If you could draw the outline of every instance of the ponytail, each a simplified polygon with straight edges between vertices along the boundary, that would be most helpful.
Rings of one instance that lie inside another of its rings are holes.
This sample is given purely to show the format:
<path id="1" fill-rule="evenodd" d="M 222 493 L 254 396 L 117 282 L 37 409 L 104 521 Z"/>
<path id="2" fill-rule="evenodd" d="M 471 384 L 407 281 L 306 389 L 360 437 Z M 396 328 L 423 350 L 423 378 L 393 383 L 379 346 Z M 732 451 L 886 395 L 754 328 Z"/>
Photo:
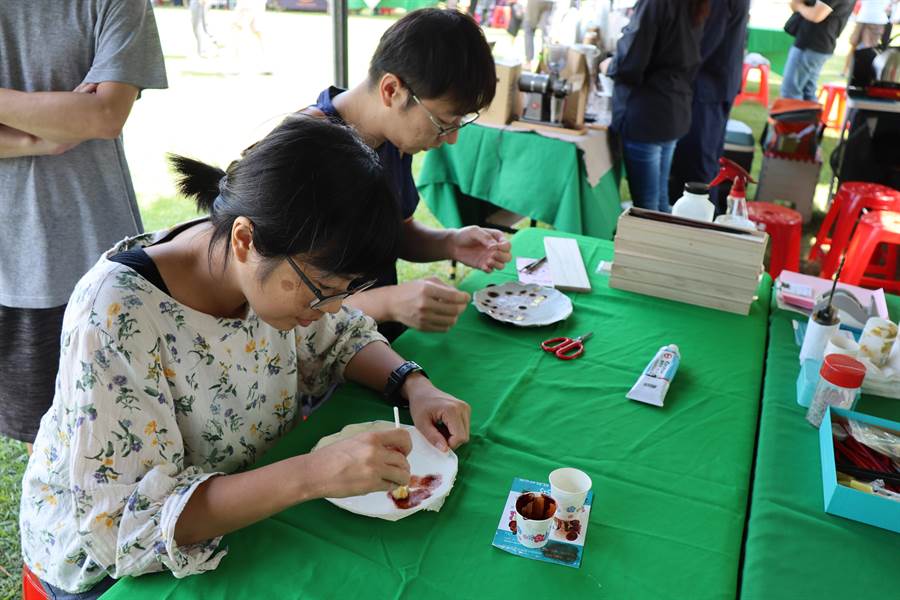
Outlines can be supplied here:
<path id="1" fill-rule="evenodd" d="M 199 212 L 210 213 L 214 202 L 220 193 L 220 182 L 226 173 L 220 169 L 196 160 L 173 154 L 168 154 L 168 159 L 176 174 L 176 186 L 181 195 L 194 199 Z"/>
<path id="2" fill-rule="evenodd" d="M 210 214 L 212 230 L 209 248 L 211 262 L 215 248 L 222 248 L 227 265 L 229 240 L 235 219 L 242 216 L 253 222 L 254 250 L 272 263 L 288 256 L 305 255 L 305 260 L 318 269 L 331 274 L 357 277 L 376 275 L 393 266 L 397 257 L 402 228 L 399 207 L 377 155 L 348 127 L 305 115 L 293 115 L 249 149 L 225 171 L 195 160 L 172 154 L 168 158 L 175 171 L 180 194 L 195 198 L 198 209 Z"/>

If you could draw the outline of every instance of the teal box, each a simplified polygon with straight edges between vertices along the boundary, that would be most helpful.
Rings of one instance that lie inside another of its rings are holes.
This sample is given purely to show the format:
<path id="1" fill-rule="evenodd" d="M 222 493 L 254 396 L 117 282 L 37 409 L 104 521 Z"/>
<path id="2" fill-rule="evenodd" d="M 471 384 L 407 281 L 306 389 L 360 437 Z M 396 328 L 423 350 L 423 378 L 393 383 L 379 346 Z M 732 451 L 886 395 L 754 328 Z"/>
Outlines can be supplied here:
<path id="1" fill-rule="evenodd" d="M 807 407 L 811 404 L 811 400 L 814 395 L 820 377 L 819 372 L 823 361 L 809 359 L 802 362 L 796 385 L 797 387 L 797 402 L 800 406 Z"/>
<path id="2" fill-rule="evenodd" d="M 895 422 L 848 410 L 829 407 L 822 422 L 819 433 L 823 483 L 824 506 L 827 513 L 862 522 L 895 532 L 900 533 L 900 503 L 891 499 L 864 492 L 838 484 L 836 477 L 836 467 L 832 434 L 832 417 L 841 417 L 845 419 L 852 419 L 877 426 L 900 433 L 900 423 Z"/>

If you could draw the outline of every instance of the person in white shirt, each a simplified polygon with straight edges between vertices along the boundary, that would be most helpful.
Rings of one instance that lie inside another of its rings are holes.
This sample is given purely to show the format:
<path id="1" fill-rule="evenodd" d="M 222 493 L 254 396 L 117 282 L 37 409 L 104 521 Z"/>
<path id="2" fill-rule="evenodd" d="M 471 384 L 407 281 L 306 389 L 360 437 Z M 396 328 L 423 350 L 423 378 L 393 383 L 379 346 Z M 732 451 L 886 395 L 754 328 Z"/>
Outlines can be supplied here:
<path id="1" fill-rule="evenodd" d="M 856 49 L 874 48 L 880 44 L 887 24 L 888 24 L 892 6 L 895 2 L 891 0 L 860 0 L 860 8 L 855 19 L 855 25 L 849 39 L 850 50 L 845 61 L 843 73 L 845 77 L 849 72 L 851 61 Z"/>

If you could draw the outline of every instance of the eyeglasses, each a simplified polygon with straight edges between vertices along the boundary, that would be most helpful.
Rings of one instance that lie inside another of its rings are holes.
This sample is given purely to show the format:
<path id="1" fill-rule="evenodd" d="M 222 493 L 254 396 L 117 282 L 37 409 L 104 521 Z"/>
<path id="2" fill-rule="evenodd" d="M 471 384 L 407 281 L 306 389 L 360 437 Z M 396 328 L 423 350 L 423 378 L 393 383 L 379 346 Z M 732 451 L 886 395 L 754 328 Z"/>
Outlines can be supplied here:
<path id="1" fill-rule="evenodd" d="M 480 112 L 471 113 L 461 117 L 458 124 L 447 127 L 427 108 L 413 91 L 407 86 L 410 92 L 412 98 L 426 113 L 433 126 L 437 129 L 437 137 L 444 137 L 476 121 L 480 117 Z"/>
<path id="2" fill-rule="evenodd" d="M 285 257 L 289 264 L 308 288 L 311 290 L 317 299 L 310 301 L 309 308 L 314 309 L 320 309 L 333 303 L 347 298 L 352 295 L 363 291 L 371 287 L 376 283 L 375 279 L 369 280 L 351 288 L 344 292 L 327 296 L 307 277 L 296 263 L 291 257 Z"/>

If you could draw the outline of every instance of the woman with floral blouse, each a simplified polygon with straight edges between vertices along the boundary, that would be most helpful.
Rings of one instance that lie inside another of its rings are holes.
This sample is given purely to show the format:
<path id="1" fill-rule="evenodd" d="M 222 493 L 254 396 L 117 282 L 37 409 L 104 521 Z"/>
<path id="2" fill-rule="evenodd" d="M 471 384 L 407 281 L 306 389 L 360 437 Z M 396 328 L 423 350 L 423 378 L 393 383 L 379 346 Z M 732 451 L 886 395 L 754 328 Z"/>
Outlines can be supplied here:
<path id="1" fill-rule="evenodd" d="M 124 240 L 100 259 L 76 286 L 65 315 L 54 404 L 44 417 L 24 479 L 20 519 L 25 562 L 52 594 L 96 598 L 118 578 L 167 569 L 179 577 L 214 569 L 222 558 L 221 536 L 308 499 L 357 495 L 408 484 L 411 440 L 403 429 L 364 434 L 310 453 L 253 469 L 255 460 L 298 421 L 301 394 L 319 394 L 346 378 L 380 391 L 405 361 L 387 346 L 371 319 L 341 305 L 342 299 L 367 285 L 361 282 L 395 261 L 400 220 L 376 156 L 347 128 L 314 118 L 298 117 L 287 120 L 224 172 L 195 161 L 174 156 L 181 191 L 210 216 L 168 230 Z M 470 406 L 436 389 L 421 372 L 411 371 L 397 391 L 408 404 L 415 425 L 438 448 L 456 447 L 468 440 Z M 441 421 L 450 432 L 446 440 L 436 427 Z"/>

